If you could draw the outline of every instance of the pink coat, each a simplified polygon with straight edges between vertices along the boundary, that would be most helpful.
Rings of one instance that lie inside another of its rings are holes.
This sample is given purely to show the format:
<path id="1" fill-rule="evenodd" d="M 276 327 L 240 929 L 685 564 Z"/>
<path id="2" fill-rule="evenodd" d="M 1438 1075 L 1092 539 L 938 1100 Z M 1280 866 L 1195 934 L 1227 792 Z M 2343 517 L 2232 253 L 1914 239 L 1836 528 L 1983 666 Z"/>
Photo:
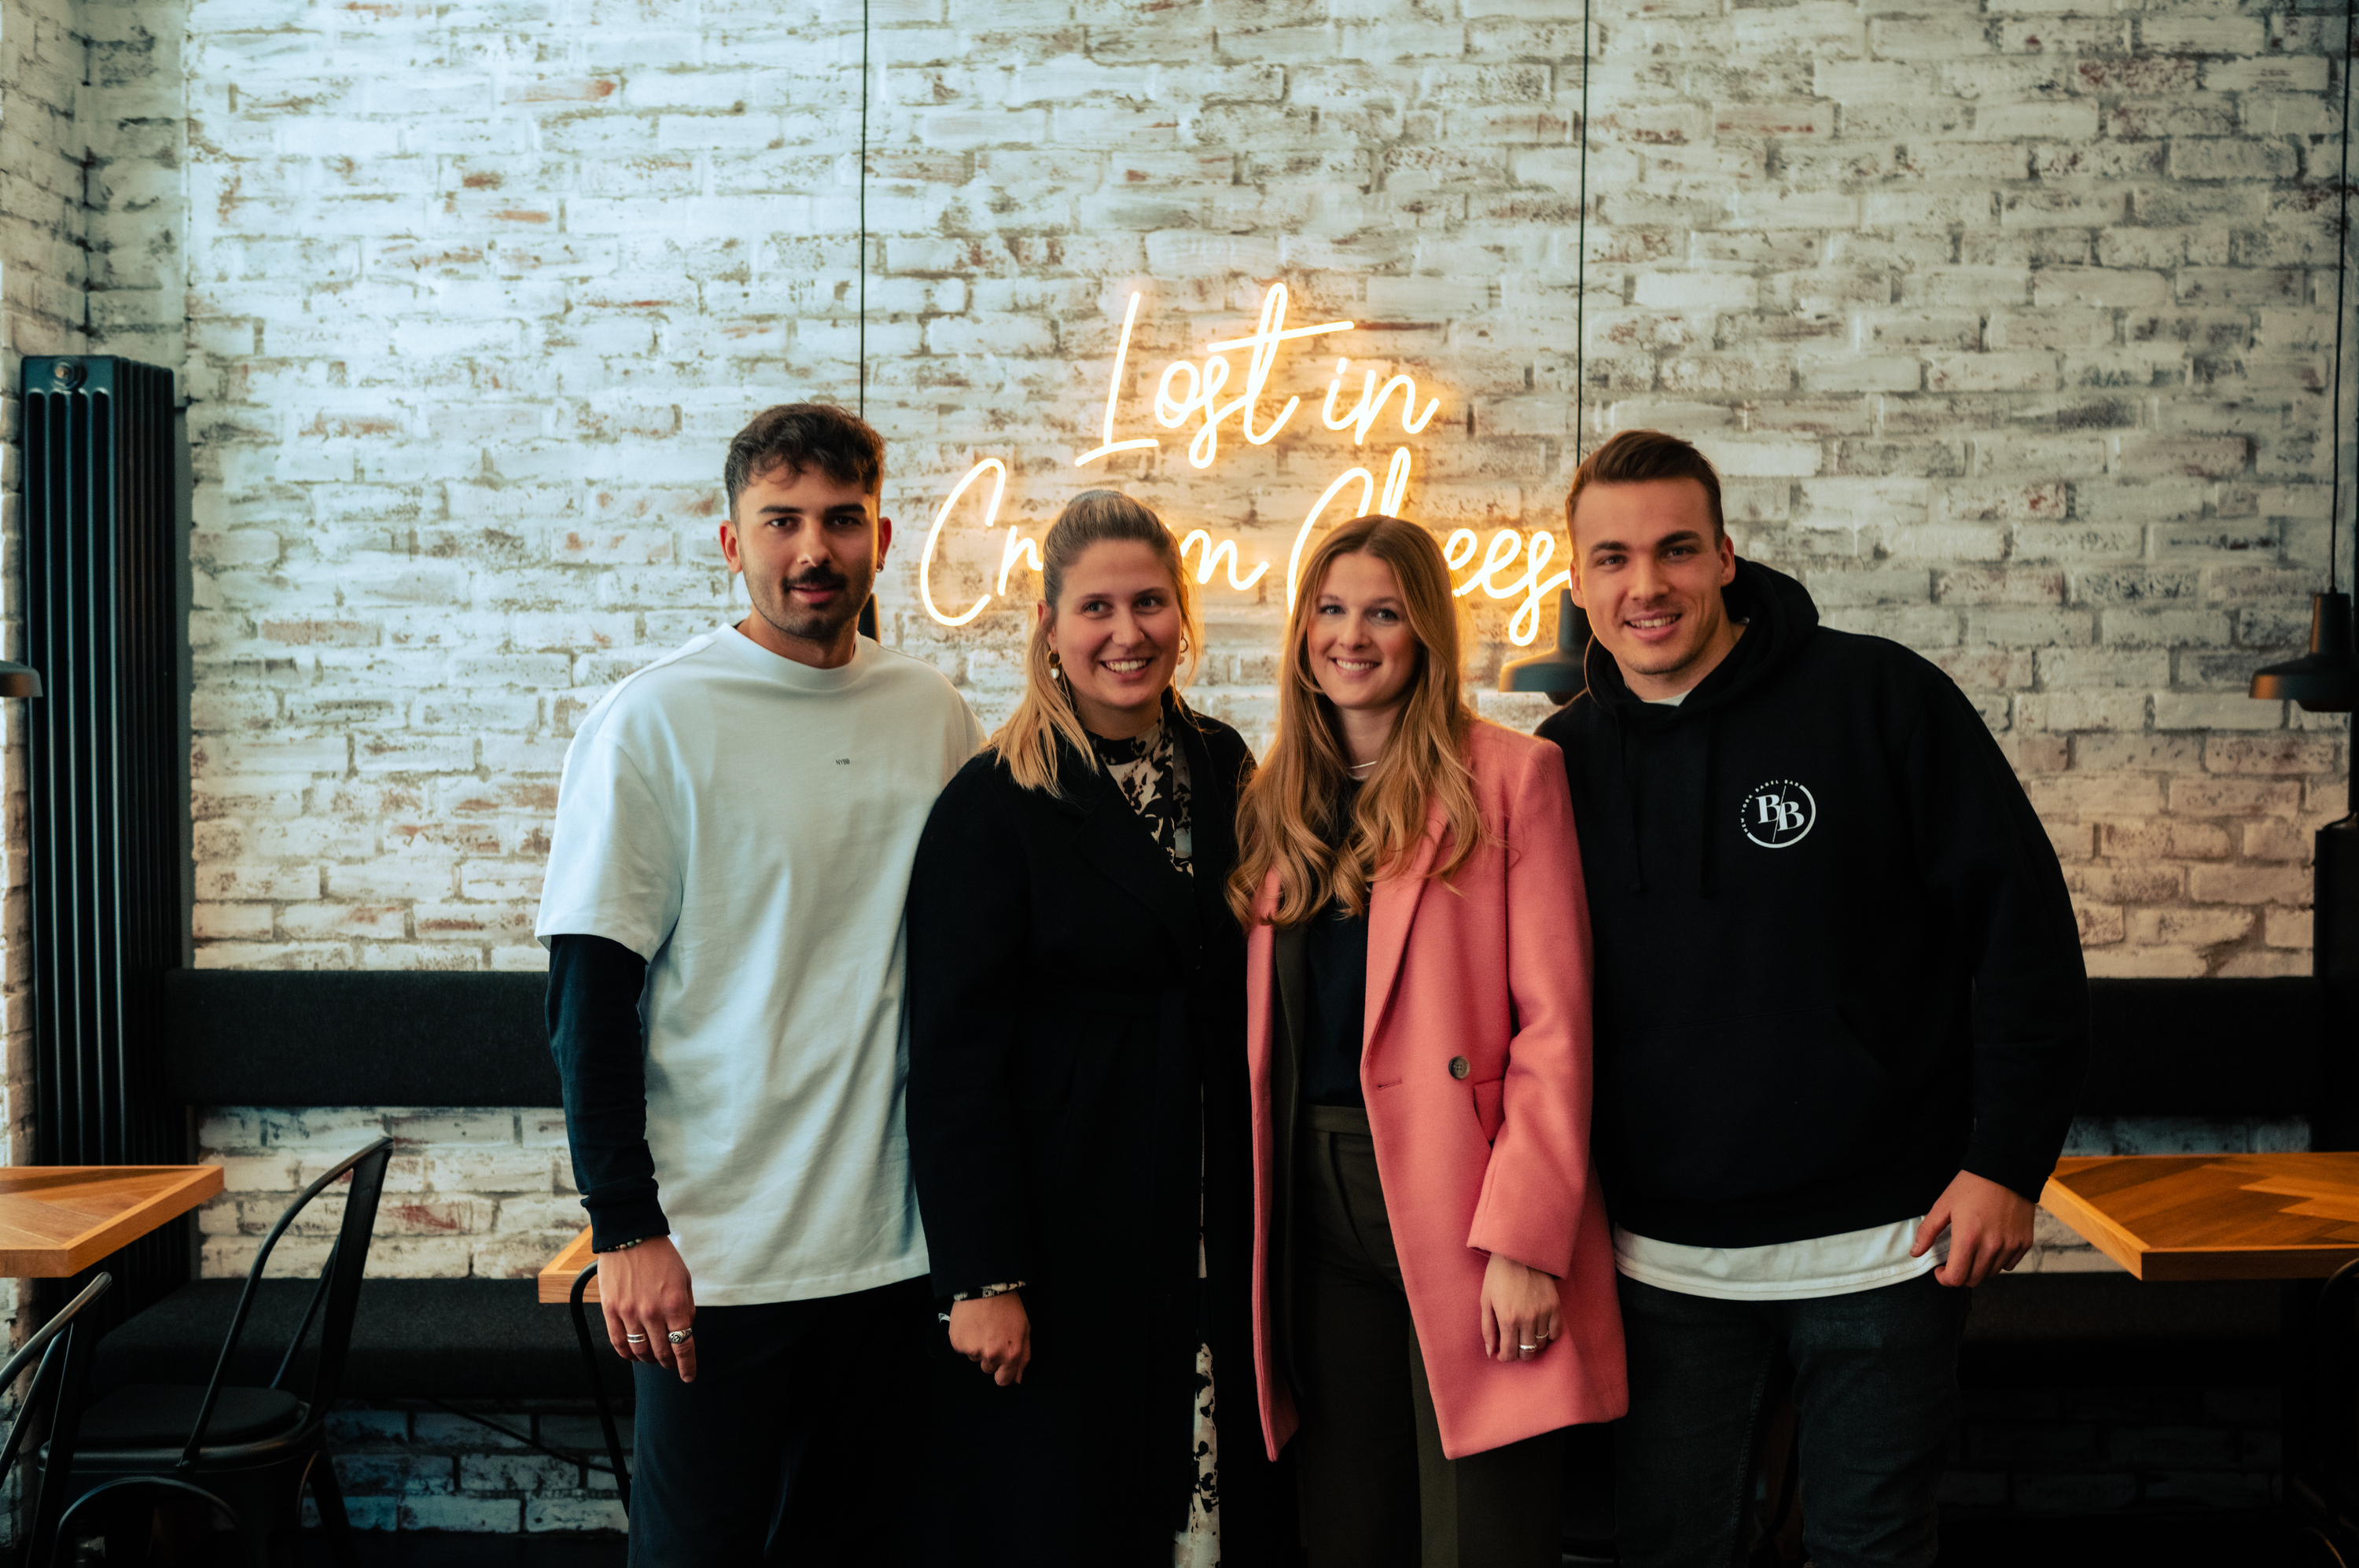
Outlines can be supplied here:
<path id="1" fill-rule="evenodd" d="M 1588 1151 L 1592 1096 L 1591 945 L 1580 855 L 1561 755 L 1553 744 L 1478 722 L 1467 746 L 1483 820 L 1493 836 L 1444 887 L 1420 874 L 1377 881 L 1369 915 L 1364 1049 L 1360 1071 L 1393 1237 L 1448 1457 L 1462 1457 L 1568 1425 L 1614 1420 L 1626 1411 L 1627 1395 L 1610 1230 Z M 1273 928 L 1259 922 L 1249 934 L 1247 1005 L 1256 1181 L 1255 1337 L 1263 1428 L 1273 1459 L 1299 1424 L 1289 1388 L 1273 1363 L 1271 1308 Z M 1560 1340 L 1531 1360 L 1504 1365 L 1484 1355 L 1478 1299 L 1488 1255 L 1495 1251 L 1559 1277 L 1562 1328 Z M 1431 865 L 1446 829 L 1436 814 L 1412 870 Z M 1462 1082 L 1449 1068 L 1460 1055 L 1472 1064 Z M 1275 877 L 1263 890 L 1262 910 L 1275 907 Z"/>

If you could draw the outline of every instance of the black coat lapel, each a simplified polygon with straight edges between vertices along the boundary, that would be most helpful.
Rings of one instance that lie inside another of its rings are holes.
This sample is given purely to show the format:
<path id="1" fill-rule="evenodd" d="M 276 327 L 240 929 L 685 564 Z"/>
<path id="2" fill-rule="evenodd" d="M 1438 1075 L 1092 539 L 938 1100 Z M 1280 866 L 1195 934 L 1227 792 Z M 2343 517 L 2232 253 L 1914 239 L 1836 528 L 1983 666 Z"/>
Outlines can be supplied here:
<path id="1" fill-rule="evenodd" d="M 1060 784 L 1071 814 L 1072 841 L 1079 853 L 1118 886 L 1147 905 L 1186 951 L 1192 953 L 1201 935 L 1192 877 L 1178 869 L 1109 777 L 1068 746 L 1060 757 Z"/>
<path id="2" fill-rule="evenodd" d="M 1167 723 L 1172 724 L 1187 762 L 1191 791 L 1191 857 L 1195 900 L 1203 931 L 1235 926 L 1227 904 L 1226 874 L 1235 865 L 1239 759 L 1219 757 L 1189 715 L 1167 702 Z"/>

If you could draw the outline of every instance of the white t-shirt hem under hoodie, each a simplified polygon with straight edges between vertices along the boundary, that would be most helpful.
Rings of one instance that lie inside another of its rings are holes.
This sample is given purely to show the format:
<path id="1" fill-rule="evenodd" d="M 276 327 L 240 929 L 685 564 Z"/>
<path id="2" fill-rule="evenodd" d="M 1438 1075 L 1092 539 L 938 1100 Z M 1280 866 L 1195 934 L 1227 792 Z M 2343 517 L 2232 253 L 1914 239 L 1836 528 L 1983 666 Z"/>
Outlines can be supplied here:
<path id="1" fill-rule="evenodd" d="M 1614 1227 L 1616 1269 L 1630 1279 L 1668 1290 L 1723 1300 L 1802 1300 L 1862 1292 L 1899 1283 L 1936 1269 L 1947 1258 L 1950 1239 L 1946 1231 L 1920 1258 L 1908 1256 L 1922 1216 L 1832 1236 L 1745 1247 L 1705 1247 L 1662 1242 Z"/>

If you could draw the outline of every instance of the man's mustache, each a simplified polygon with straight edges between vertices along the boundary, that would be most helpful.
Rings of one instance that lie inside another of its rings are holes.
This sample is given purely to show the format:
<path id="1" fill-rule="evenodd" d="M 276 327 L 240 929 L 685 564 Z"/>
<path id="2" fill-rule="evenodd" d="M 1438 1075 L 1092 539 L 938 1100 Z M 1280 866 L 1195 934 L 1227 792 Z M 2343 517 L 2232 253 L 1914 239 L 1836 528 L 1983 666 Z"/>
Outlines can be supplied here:
<path id="1" fill-rule="evenodd" d="M 828 590 L 848 588 L 848 579 L 841 573 L 821 571 L 810 572 L 784 580 L 782 586 L 788 591 L 799 589 L 816 589 Z"/>

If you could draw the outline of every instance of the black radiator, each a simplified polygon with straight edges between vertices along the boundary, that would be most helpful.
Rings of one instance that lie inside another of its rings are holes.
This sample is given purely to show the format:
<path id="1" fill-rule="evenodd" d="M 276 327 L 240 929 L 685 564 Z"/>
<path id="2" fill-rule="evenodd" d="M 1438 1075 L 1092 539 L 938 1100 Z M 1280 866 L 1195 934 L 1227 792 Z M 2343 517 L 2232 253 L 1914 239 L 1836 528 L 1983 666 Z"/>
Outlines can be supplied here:
<path id="1" fill-rule="evenodd" d="M 43 676 L 46 697 L 28 704 L 29 879 L 38 1159 L 48 1164 L 177 1164 L 190 1158 L 186 1112 L 164 1096 L 165 975 L 182 959 L 182 825 L 188 808 L 187 761 L 179 747 L 178 472 L 171 372 L 111 356 L 28 357 L 23 361 L 26 660 Z M 181 1220 L 120 1251 L 104 1265 L 116 1278 L 112 1316 L 136 1309 L 189 1276 L 189 1221 Z"/>

